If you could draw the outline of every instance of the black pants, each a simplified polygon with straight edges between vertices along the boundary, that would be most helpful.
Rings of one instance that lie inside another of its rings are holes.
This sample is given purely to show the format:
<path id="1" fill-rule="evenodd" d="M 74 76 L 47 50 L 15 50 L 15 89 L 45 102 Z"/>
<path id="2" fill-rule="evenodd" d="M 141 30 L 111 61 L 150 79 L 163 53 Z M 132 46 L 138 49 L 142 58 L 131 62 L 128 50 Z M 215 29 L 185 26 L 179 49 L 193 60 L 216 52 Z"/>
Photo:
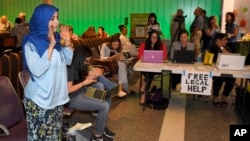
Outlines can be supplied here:
<path id="1" fill-rule="evenodd" d="M 219 96 L 219 91 L 224 81 L 225 81 L 225 84 L 223 92 L 223 96 L 228 96 L 233 88 L 234 86 L 235 78 L 227 77 L 213 77 L 213 96 Z"/>
<path id="2" fill-rule="evenodd" d="M 142 74 L 145 78 L 144 82 L 145 80 L 145 92 L 148 92 L 150 88 L 150 86 L 152 82 L 153 78 L 154 80 L 154 75 L 160 74 L 160 73 L 146 72 L 142 72 Z"/>
<path id="3" fill-rule="evenodd" d="M 238 42 L 229 42 L 228 41 L 227 46 L 231 49 L 232 53 L 237 53 L 238 52 L 239 44 Z"/>
<path id="4" fill-rule="evenodd" d="M 171 74 L 171 87 L 174 91 L 176 88 L 177 84 L 181 82 L 181 74 Z"/>

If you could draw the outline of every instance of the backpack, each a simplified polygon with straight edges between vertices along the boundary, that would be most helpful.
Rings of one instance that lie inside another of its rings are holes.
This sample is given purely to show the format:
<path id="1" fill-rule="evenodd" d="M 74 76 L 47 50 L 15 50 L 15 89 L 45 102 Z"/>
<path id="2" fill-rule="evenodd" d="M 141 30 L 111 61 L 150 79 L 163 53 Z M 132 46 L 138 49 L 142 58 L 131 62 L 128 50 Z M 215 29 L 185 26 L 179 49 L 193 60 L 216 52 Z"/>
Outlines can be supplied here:
<path id="1" fill-rule="evenodd" d="M 163 110 L 167 108 L 169 103 L 169 99 L 168 98 L 164 98 L 163 95 L 163 93 L 162 88 L 156 88 L 156 86 L 152 86 L 154 87 L 151 89 L 149 97 L 147 103 L 146 101 L 146 106 L 147 106 L 153 109 L 158 110 Z"/>

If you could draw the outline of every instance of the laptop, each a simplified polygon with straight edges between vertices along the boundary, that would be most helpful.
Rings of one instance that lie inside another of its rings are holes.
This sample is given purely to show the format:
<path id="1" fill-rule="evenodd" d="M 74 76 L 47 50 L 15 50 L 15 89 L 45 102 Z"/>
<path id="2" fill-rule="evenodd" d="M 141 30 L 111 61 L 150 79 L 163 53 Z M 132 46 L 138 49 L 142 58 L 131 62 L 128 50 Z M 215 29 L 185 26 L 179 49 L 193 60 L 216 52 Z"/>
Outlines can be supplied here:
<path id="1" fill-rule="evenodd" d="M 86 93 L 85 91 L 85 96 L 89 98 L 97 100 L 104 101 L 113 97 L 118 93 L 118 85 L 113 88 L 107 91 L 102 89 L 98 89 L 93 87 L 88 87 Z"/>
<path id="2" fill-rule="evenodd" d="M 195 61 L 195 52 L 192 50 L 175 50 L 174 53 L 173 63 L 178 63 L 193 64 Z"/>
<path id="3" fill-rule="evenodd" d="M 247 56 L 241 56 L 241 54 L 237 53 L 219 53 L 217 58 L 216 65 L 218 68 L 218 69 L 235 70 L 242 70 L 244 69 L 244 65 L 246 57 Z"/>
<path id="4" fill-rule="evenodd" d="M 142 61 L 145 63 L 162 63 L 163 61 L 163 51 L 161 50 L 144 50 Z"/>

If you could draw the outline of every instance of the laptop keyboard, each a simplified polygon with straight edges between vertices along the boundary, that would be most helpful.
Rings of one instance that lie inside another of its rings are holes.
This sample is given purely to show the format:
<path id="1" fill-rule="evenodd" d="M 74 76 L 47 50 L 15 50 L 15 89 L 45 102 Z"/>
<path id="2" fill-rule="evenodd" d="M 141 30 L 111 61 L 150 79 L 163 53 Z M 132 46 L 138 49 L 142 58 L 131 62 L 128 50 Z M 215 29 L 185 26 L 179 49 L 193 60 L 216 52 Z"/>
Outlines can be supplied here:
<path id="1" fill-rule="evenodd" d="M 94 98 L 101 99 L 103 99 L 103 90 L 99 90 L 97 89 L 94 94 Z"/>

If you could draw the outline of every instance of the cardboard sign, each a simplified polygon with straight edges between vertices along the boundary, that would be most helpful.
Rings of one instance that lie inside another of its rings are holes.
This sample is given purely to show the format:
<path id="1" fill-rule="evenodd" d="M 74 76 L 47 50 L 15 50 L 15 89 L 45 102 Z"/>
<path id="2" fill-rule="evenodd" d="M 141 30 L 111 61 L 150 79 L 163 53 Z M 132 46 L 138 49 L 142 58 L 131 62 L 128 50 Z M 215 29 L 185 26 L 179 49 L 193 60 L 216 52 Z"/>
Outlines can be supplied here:
<path id="1" fill-rule="evenodd" d="M 189 71 L 183 70 L 182 74 L 181 83 L 181 93 L 197 94 L 202 95 L 211 95 L 212 81 L 212 72 L 201 72 Z"/>

